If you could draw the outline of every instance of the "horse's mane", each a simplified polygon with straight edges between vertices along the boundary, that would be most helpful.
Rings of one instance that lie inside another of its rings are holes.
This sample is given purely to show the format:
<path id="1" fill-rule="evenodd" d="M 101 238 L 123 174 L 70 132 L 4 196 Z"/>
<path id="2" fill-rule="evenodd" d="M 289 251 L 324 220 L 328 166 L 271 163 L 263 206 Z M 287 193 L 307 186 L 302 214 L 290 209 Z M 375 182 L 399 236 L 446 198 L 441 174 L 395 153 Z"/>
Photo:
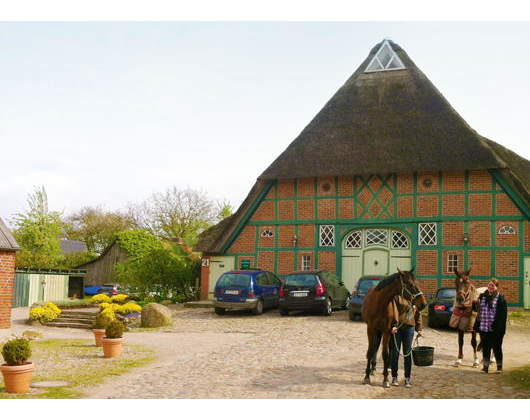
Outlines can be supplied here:
<path id="1" fill-rule="evenodd" d="M 380 290 L 386 286 L 392 283 L 399 274 L 400 273 L 395 273 L 382 279 L 378 284 L 375 289 L 375 290 L 379 291 Z"/>

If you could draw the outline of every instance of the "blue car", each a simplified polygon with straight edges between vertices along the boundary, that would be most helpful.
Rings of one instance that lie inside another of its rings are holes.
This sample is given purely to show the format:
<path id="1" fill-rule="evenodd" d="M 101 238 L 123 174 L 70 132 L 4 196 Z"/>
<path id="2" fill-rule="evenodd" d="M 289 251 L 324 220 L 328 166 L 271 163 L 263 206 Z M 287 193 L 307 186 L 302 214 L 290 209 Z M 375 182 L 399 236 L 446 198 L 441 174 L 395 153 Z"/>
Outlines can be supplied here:
<path id="1" fill-rule="evenodd" d="M 362 276 L 358 281 L 356 286 L 353 291 L 350 299 L 349 308 L 349 319 L 353 321 L 356 316 L 362 317 L 362 306 L 365 296 L 370 288 L 377 285 L 383 277 L 381 276 Z"/>
<path id="2" fill-rule="evenodd" d="M 221 275 L 216 284 L 214 291 L 213 305 L 216 314 L 221 315 L 225 314 L 226 310 L 239 310 L 250 309 L 255 314 L 261 314 L 265 308 L 278 307 L 278 301 L 281 283 L 278 277 L 274 274 L 268 271 L 256 269 L 251 269 L 247 270 L 230 271 Z"/>

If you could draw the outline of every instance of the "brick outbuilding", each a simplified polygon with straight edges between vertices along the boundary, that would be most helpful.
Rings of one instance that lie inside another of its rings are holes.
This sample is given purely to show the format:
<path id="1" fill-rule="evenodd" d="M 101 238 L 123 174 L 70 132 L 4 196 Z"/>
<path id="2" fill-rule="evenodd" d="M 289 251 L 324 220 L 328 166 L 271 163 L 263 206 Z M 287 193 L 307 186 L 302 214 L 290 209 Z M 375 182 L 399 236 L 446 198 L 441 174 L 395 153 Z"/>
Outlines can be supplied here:
<path id="1" fill-rule="evenodd" d="M 439 287 L 454 284 L 454 268 L 461 270 L 471 268 L 471 277 L 475 284 L 485 285 L 493 275 L 501 281 L 501 289 L 510 305 L 530 307 L 530 162 L 491 140 L 484 138 L 470 127 L 419 69 L 400 46 L 385 39 L 373 48 L 366 59 L 301 133 L 261 175 L 236 213 L 202 234 L 194 250 L 203 252 L 201 285 L 203 298 L 210 297 L 216 280 L 222 272 L 241 267 L 257 267 L 275 272 L 279 277 L 300 269 L 328 269 L 337 273 L 351 291 L 361 275 L 384 275 L 413 267 L 423 292 L 432 293 Z"/>
<path id="2" fill-rule="evenodd" d="M 0 219 L 0 329 L 7 329 L 11 327 L 11 312 L 13 299 L 15 271 L 15 262 L 16 252 L 19 248 L 18 244 L 9 230 L 1 218 Z"/>

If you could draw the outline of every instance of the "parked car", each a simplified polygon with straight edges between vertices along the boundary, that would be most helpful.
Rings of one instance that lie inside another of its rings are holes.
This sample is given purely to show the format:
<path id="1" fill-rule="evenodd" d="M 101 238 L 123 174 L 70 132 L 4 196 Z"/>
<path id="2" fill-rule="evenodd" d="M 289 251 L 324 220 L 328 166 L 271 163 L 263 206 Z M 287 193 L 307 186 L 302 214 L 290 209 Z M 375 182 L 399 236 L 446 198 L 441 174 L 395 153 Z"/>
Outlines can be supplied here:
<path id="1" fill-rule="evenodd" d="M 301 271 L 292 273 L 286 276 L 280 290 L 279 307 L 281 316 L 287 316 L 290 311 L 299 310 L 318 310 L 324 315 L 330 316 L 333 308 L 341 308 L 346 309 L 349 303 L 350 297 L 350 293 L 338 276 L 331 272 L 326 270 L 315 270 L 311 271 Z"/>
<path id="2" fill-rule="evenodd" d="M 254 314 L 261 314 L 265 308 L 273 307 L 277 308 L 281 282 L 279 278 L 274 274 L 265 270 L 253 269 L 255 270 L 246 270 L 230 271 L 223 274 L 218 280 L 214 289 L 214 294 L 213 305 L 216 314 L 223 315 L 226 310 L 230 310 L 251 309 Z"/>
<path id="3" fill-rule="evenodd" d="M 111 297 L 118 294 L 118 290 L 120 286 L 117 284 L 102 284 L 104 285 L 85 286 L 85 295 L 90 296 L 98 294 L 105 294 Z"/>
<path id="4" fill-rule="evenodd" d="M 442 287 L 437 290 L 434 299 L 428 304 L 428 327 L 441 327 L 448 326 L 452 314 L 454 301 L 456 294 L 456 289 L 453 287 Z"/>
<path id="5" fill-rule="evenodd" d="M 349 308 L 349 319 L 353 321 L 356 316 L 362 317 L 362 305 L 365 297 L 367 293 L 372 287 L 377 285 L 383 277 L 381 276 L 362 276 L 358 281 L 356 286 L 353 291 L 350 299 Z"/>

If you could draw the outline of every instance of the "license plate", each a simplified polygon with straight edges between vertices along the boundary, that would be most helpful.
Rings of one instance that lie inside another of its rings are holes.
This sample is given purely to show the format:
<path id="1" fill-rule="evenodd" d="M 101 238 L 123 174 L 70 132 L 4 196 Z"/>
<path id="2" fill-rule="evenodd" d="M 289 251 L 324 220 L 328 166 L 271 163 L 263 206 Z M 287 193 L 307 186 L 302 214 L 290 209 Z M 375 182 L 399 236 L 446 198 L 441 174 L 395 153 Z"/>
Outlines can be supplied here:
<path id="1" fill-rule="evenodd" d="M 238 290 L 227 290 L 226 289 L 225 294 L 236 295 L 237 295 L 241 292 Z"/>
<path id="2" fill-rule="evenodd" d="M 308 292 L 304 291 L 302 292 L 293 292 L 291 293 L 292 297 L 306 297 L 308 296 Z"/>

